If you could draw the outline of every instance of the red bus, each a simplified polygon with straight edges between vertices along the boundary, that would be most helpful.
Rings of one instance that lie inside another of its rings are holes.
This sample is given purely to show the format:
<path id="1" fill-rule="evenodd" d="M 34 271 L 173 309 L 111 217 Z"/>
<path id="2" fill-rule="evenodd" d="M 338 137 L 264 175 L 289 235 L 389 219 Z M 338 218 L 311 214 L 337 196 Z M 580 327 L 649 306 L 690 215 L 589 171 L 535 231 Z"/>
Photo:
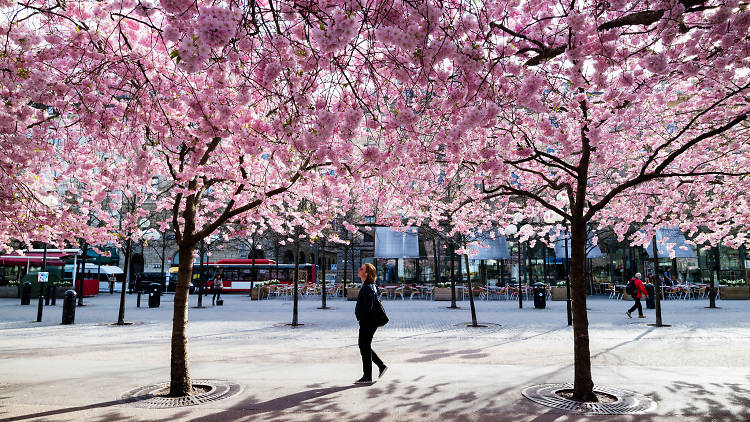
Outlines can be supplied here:
<path id="1" fill-rule="evenodd" d="M 283 284 L 292 284 L 293 280 L 295 264 L 276 264 L 274 260 L 260 259 L 255 259 L 255 276 L 253 276 L 253 259 L 222 259 L 204 265 L 204 280 L 209 280 L 215 275 L 217 271 L 221 271 L 223 278 L 223 291 L 228 292 L 249 292 L 252 282 L 256 287 L 257 283 L 264 284 L 272 280 L 277 280 Z M 298 281 L 300 285 L 315 282 L 317 274 L 317 266 L 308 263 L 299 265 L 299 277 Z M 200 267 L 196 266 L 193 270 L 197 273 Z"/>

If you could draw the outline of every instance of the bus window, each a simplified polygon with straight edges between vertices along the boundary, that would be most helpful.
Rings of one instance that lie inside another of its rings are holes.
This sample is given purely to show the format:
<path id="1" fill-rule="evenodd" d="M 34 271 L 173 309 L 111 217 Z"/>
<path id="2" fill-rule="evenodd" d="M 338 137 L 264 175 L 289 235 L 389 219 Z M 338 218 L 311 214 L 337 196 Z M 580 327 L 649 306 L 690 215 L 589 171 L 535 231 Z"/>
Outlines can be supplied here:
<path id="1" fill-rule="evenodd" d="M 239 270 L 239 280 L 243 280 L 248 281 L 252 280 L 252 276 L 251 269 L 249 268 L 242 268 L 240 269 Z"/>
<path id="2" fill-rule="evenodd" d="M 269 280 L 269 271 L 266 269 L 260 269 L 255 271 L 257 271 L 257 276 L 256 280 L 259 281 L 265 281 Z"/>
<path id="3" fill-rule="evenodd" d="M 288 269 L 279 269 L 278 280 L 288 282 L 293 281 L 291 276 L 292 270 Z"/>

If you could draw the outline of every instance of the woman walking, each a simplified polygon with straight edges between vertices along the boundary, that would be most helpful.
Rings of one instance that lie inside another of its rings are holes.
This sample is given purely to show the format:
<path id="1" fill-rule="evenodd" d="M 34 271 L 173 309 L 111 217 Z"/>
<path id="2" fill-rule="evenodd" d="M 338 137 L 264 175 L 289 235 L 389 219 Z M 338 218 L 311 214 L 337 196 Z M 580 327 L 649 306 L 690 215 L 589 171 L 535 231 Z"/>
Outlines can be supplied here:
<path id="1" fill-rule="evenodd" d="M 355 309 L 355 314 L 360 325 L 358 343 L 362 359 L 363 369 L 363 377 L 354 382 L 360 384 L 369 384 L 373 383 L 372 374 L 372 361 L 379 367 L 379 374 L 378 379 L 382 377 L 388 368 L 372 349 L 371 345 L 374 334 L 378 327 L 375 318 L 376 314 L 377 298 L 375 288 L 375 283 L 377 276 L 375 267 L 369 263 L 365 263 L 358 271 L 358 275 L 363 283 L 359 293 Z"/>
<path id="2" fill-rule="evenodd" d="M 218 299 L 221 304 L 221 295 L 223 288 L 222 274 L 220 272 L 215 275 L 213 282 L 212 291 L 213 289 L 212 305 L 216 305 Z"/>

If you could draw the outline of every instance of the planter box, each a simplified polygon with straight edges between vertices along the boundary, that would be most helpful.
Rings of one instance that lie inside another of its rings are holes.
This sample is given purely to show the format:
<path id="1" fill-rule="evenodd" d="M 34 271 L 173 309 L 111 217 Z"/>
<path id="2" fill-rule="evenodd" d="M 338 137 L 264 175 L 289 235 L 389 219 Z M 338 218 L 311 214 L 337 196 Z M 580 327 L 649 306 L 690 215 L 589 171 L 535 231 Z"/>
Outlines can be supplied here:
<path id="1" fill-rule="evenodd" d="M 251 300 L 258 300 L 258 293 L 259 291 L 258 284 L 254 284 L 253 288 L 251 291 Z M 268 287 L 263 286 L 261 287 L 260 288 L 260 293 L 261 299 L 266 299 L 268 296 L 268 291 L 269 291 Z"/>
<path id="2" fill-rule="evenodd" d="M 19 296 L 18 297 L 19 290 L 18 285 L 8 285 L 4 286 L 0 286 L 0 298 L 18 298 Z"/>
<path id="3" fill-rule="evenodd" d="M 750 287 L 746 286 L 739 287 L 725 287 L 720 289 L 720 299 L 731 300 L 750 300 Z"/>
<path id="4" fill-rule="evenodd" d="M 567 288 L 565 287 L 551 287 L 550 290 L 551 296 L 551 300 L 554 301 L 563 301 L 567 300 Z"/>
<path id="5" fill-rule="evenodd" d="M 433 299 L 436 301 L 451 301 L 451 287 L 444 287 L 440 288 L 436 287 L 433 290 Z M 460 293 L 457 289 L 456 294 L 456 299 L 460 301 Z"/>
<path id="6" fill-rule="evenodd" d="M 352 301 L 356 300 L 359 294 L 360 288 L 346 288 L 346 296 L 347 300 Z"/>

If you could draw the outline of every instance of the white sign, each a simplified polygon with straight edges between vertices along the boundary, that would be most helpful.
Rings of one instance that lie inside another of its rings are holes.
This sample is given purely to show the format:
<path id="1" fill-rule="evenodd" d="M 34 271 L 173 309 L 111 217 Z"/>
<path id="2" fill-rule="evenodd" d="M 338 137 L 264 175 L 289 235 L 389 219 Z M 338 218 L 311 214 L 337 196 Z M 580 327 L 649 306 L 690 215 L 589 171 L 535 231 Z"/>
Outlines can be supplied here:
<path id="1" fill-rule="evenodd" d="M 49 272 L 39 272 L 38 275 L 38 282 L 41 283 L 47 283 L 49 279 Z"/>

